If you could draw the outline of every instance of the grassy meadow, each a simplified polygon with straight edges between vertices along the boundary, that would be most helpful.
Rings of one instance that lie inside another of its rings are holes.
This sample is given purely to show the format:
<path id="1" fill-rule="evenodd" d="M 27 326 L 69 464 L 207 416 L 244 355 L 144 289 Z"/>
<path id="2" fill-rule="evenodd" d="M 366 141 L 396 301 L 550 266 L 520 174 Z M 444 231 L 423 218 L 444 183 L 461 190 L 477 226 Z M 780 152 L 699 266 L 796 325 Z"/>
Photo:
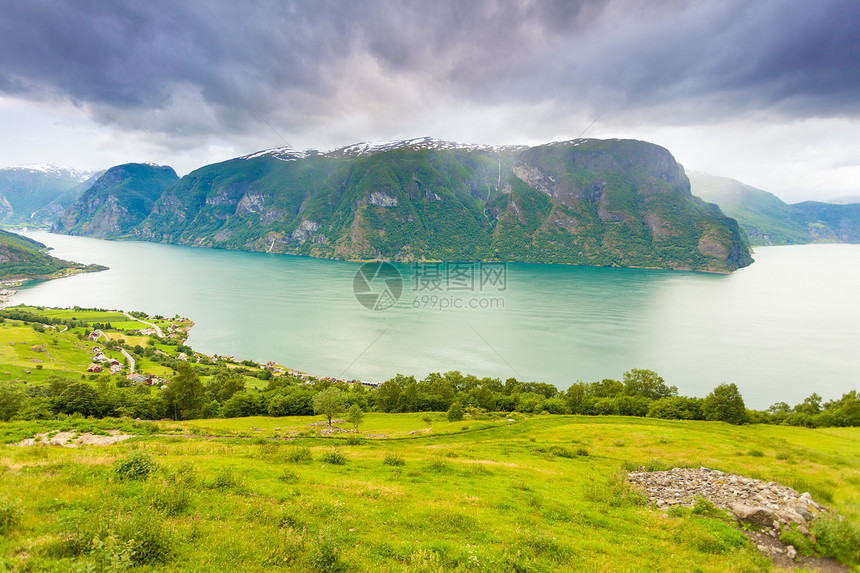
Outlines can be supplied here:
<path id="1" fill-rule="evenodd" d="M 121 429 L 139 436 L 117 444 L 74 449 L 41 445 L 22 447 L 9 443 L 0 447 L 0 570 L 41 571 L 389 571 L 393 572 L 664 571 L 770 571 L 770 561 L 755 550 L 744 535 L 722 520 L 679 511 L 670 516 L 644 505 L 642 496 L 626 486 L 623 471 L 643 465 L 651 469 L 702 466 L 778 482 L 806 491 L 854 524 L 860 523 L 860 428 L 815 429 L 621 417 L 484 415 L 483 419 L 448 422 L 444 413 L 372 414 L 359 425 L 360 433 L 320 437 L 322 417 L 264 417 L 150 423 L 127 420 L 70 418 L 60 421 L 0 423 L 0 435 L 6 443 L 44 431 Z"/>

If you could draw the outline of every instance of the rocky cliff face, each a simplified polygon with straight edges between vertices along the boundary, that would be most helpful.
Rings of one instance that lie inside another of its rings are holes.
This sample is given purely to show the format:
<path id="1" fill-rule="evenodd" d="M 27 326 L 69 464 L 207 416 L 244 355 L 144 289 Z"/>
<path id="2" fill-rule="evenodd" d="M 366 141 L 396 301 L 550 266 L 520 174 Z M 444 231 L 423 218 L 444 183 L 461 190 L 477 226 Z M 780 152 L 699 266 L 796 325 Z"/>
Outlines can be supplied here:
<path id="1" fill-rule="evenodd" d="M 735 221 L 723 215 L 718 208 L 692 196 L 685 173 L 667 150 L 649 143 L 625 140 L 577 140 L 534 147 L 479 147 L 422 139 L 376 146 L 361 144 L 326 153 L 273 150 L 197 169 L 164 191 L 143 221 L 128 232 L 142 239 L 173 243 L 348 259 L 429 260 L 497 260 L 661 268 L 717 272 L 728 272 L 751 263 L 749 251 Z M 111 232 L 126 216 L 105 200 L 85 210 L 105 209 L 100 224 Z M 103 232 L 93 223 L 86 232 Z"/>
<path id="2" fill-rule="evenodd" d="M 108 237 L 117 237 L 125 235 L 149 215 L 158 199 L 165 189 L 177 181 L 178 177 L 172 168 L 145 164 L 127 164 L 114 167 L 107 171 L 66 210 L 52 228 L 54 232 L 103 238 Z"/>

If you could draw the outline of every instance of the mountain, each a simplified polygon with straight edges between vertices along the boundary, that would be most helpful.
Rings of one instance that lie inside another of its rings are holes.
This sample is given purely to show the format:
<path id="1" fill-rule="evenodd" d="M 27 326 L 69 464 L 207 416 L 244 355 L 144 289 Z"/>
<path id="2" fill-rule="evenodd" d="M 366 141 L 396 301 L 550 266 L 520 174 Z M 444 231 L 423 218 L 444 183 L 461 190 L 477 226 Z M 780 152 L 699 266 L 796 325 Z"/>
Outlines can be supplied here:
<path id="1" fill-rule="evenodd" d="M 803 244 L 813 241 L 802 212 L 784 202 L 773 194 L 744 184 L 737 180 L 690 171 L 689 176 L 693 194 L 718 205 L 725 214 L 737 220 L 746 232 L 752 246 L 769 245 Z"/>
<path id="2" fill-rule="evenodd" d="M 846 195 L 848 196 L 843 196 L 831 199 L 827 201 L 827 203 L 842 204 L 849 204 L 860 203 L 860 195 Z"/>
<path id="3" fill-rule="evenodd" d="M 809 201 L 795 204 L 787 204 L 771 193 L 746 185 L 736 180 L 690 171 L 689 176 L 693 193 L 705 200 L 717 204 L 725 214 L 737 220 L 749 237 L 752 246 L 771 245 L 803 244 L 817 242 L 860 242 L 860 204 L 835 204 Z"/>
<path id="4" fill-rule="evenodd" d="M 25 225 L 31 227 L 48 226 L 76 200 L 84 190 L 85 183 L 93 174 L 89 172 L 51 165 L 31 165 L 0 169 L 0 225 Z"/>
<path id="5" fill-rule="evenodd" d="M 803 214 L 813 242 L 833 242 L 856 243 L 860 242 L 860 204 L 856 203 L 850 204 L 835 204 L 811 201 L 791 205 Z"/>
<path id="6" fill-rule="evenodd" d="M 84 265 L 59 259 L 46 254 L 47 247 L 39 242 L 17 234 L 0 230 L 0 278 L 7 279 L 19 279 L 51 278 L 79 272 L 103 270 L 107 268 L 99 265 Z"/>
<path id="7" fill-rule="evenodd" d="M 141 224 L 116 225 L 106 234 L 83 209 L 69 210 L 56 229 L 95 236 L 126 236 L 169 243 L 359 260 L 492 260 L 658 268 L 726 272 L 752 263 L 748 247 L 736 222 L 711 205 L 691 195 L 687 175 L 665 148 L 641 141 L 581 139 L 538 146 L 476 146 L 422 138 L 376 145 L 361 143 L 322 153 L 283 148 L 268 150 L 196 169 L 163 192 Z"/>
<path id="8" fill-rule="evenodd" d="M 151 212 L 155 202 L 167 188 L 179 179 L 172 167 L 132 163 L 113 167 L 100 176 L 62 215 L 52 228 L 53 232 L 105 238 L 123 236 L 138 224 Z"/>

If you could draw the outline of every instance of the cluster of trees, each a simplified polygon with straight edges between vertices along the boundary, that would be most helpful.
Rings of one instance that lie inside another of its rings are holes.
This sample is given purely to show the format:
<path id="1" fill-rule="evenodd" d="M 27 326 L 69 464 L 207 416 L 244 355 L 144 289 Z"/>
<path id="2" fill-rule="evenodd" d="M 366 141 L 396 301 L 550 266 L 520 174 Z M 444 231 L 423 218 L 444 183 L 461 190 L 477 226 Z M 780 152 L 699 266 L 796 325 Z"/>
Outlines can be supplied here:
<path id="1" fill-rule="evenodd" d="M 860 426 L 860 398 L 857 391 L 848 392 L 840 399 L 823 403 L 821 396 L 813 394 L 793 408 L 780 401 L 765 411 L 748 411 L 736 384 L 721 384 L 704 398 L 679 396 L 676 387 L 666 385 L 663 379 L 651 370 L 633 369 L 625 373 L 621 381 L 608 379 L 590 383 L 575 383 L 564 392 L 549 384 L 475 377 L 458 372 L 432 373 L 420 381 L 411 376 L 398 375 L 371 391 L 360 384 L 339 384 L 321 380 L 311 384 L 288 376 L 270 376 L 264 388 L 246 390 L 243 370 L 193 365 L 177 360 L 176 372 L 165 389 L 130 384 L 124 379 L 105 375 L 94 378 L 96 383 L 53 377 L 40 386 L 11 383 L 0 384 L 0 420 L 52 418 L 59 414 L 78 414 L 86 416 L 128 416 L 145 419 L 173 418 L 177 420 L 222 417 L 311 415 L 336 411 L 365 412 L 369 411 L 392 412 L 448 411 L 456 414 L 464 411 L 513 411 L 533 413 L 636 416 L 669 419 L 724 421 L 730 423 L 769 423 L 808 426 Z M 338 405 L 334 408 L 319 406 L 323 402 Z M 209 375 L 205 383 L 200 375 Z"/>
<path id="2" fill-rule="evenodd" d="M 512 378 L 503 383 L 498 379 L 476 377 L 455 372 L 442 374 L 432 373 L 422 380 L 400 375 L 385 382 L 376 391 L 374 404 L 377 410 L 387 412 L 446 411 L 454 404 L 491 411 L 516 411 L 530 413 L 645 416 L 670 419 L 716 420 L 743 424 L 747 419 L 747 412 L 742 397 L 735 384 L 722 384 L 705 398 L 691 398 L 679 396 L 675 386 L 667 386 L 662 378 L 652 370 L 632 369 L 624 374 L 622 381 L 607 379 L 591 383 L 576 382 L 564 392 L 552 385 L 543 383 L 524 383 Z"/>

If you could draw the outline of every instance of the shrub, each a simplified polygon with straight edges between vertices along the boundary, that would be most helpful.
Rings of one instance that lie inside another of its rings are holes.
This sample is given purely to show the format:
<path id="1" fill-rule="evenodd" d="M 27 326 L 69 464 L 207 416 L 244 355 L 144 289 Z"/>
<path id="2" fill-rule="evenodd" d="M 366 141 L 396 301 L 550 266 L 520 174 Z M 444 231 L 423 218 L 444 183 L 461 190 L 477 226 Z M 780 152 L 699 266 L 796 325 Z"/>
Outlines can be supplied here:
<path id="1" fill-rule="evenodd" d="M 585 498 L 591 501 L 606 503 L 612 507 L 616 507 L 638 505 L 644 505 L 647 500 L 643 493 L 638 490 L 631 487 L 627 481 L 627 475 L 624 470 L 620 469 L 611 475 L 602 483 L 593 481 L 587 484 L 585 490 Z"/>
<path id="2" fill-rule="evenodd" d="M 212 486 L 215 489 L 225 490 L 228 489 L 240 489 L 243 485 L 241 479 L 234 474 L 232 469 L 224 467 L 218 472 L 213 479 Z"/>
<path id="3" fill-rule="evenodd" d="M 180 483 L 173 483 L 167 480 L 157 480 L 150 484 L 147 494 L 149 505 L 155 509 L 162 512 L 167 516 L 174 516 L 182 514 L 189 506 L 194 493 L 186 484 Z"/>
<path id="4" fill-rule="evenodd" d="M 312 461 L 313 457 L 310 448 L 300 446 L 296 446 L 287 451 L 284 455 L 285 461 L 295 463 L 308 463 Z"/>
<path id="5" fill-rule="evenodd" d="M 364 443 L 364 439 L 360 435 L 350 434 L 346 439 L 346 444 L 350 446 L 355 446 L 360 445 Z"/>
<path id="6" fill-rule="evenodd" d="M 163 523 L 159 520 L 152 519 L 150 515 L 144 514 L 136 514 L 130 519 L 121 520 L 118 529 L 118 538 L 122 541 L 131 542 L 134 548 L 134 553 L 131 560 L 138 564 L 164 563 L 173 558 L 175 554 L 174 541 L 175 537 L 169 529 L 165 528 Z"/>
<path id="7" fill-rule="evenodd" d="M 5 534 L 15 528 L 20 523 L 22 515 L 22 512 L 19 506 L 16 502 L 6 499 L 0 499 L 0 534 Z"/>
<path id="8" fill-rule="evenodd" d="M 804 535 L 797 531 L 797 525 L 792 525 L 791 529 L 786 529 L 780 536 L 780 540 L 787 545 L 791 545 L 794 546 L 799 554 L 805 556 L 810 556 L 814 555 L 814 547 L 811 541 Z"/>
<path id="9" fill-rule="evenodd" d="M 148 478 L 150 474 L 154 472 L 158 469 L 158 465 L 150 454 L 141 450 L 137 450 L 131 452 L 121 459 L 116 461 L 114 465 L 114 471 L 119 480 L 143 480 Z"/>
<path id="10" fill-rule="evenodd" d="M 406 462 L 405 461 L 402 456 L 396 453 L 391 452 L 387 453 L 382 462 L 383 464 L 393 466 L 404 466 Z"/>
<path id="11" fill-rule="evenodd" d="M 341 551 L 330 529 L 325 529 L 320 532 L 316 541 L 307 555 L 307 559 L 310 570 L 321 573 L 337 573 L 346 569 L 346 565 L 341 558 Z"/>
<path id="12" fill-rule="evenodd" d="M 749 456 L 754 457 L 764 457 L 764 452 L 758 449 L 752 449 L 747 452 L 748 457 Z"/>
<path id="13" fill-rule="evenodd" d="M 860 528 L 840 516 L 825 514 L 813 521 L 812 532 L 817 538 L 816 548 L 824 555 L 833 558 L 843 563 L 854 566 L 860 565 Z"/>
<path id="14" fill-rule="evenodd" d="M 320 459 L 325 463 L 336 465 L 343 465 L 347 462 L 348 458 L 342 453 L 336 449 L 332 448 L 327 451 L 322 455 Z"/>
<path id="15" fill-rule="evenodd" d="M 700 496 L 696 496 L 692 510 L 692 514 L 701 515 L 707 517 L 712 517 L 719 518 L 726 517 L 725 513 L 718 509 L 713 502 Z"/>
<path id="16" fill-rule="evenodd" d="M 464 417 L 464 411 L 462 405 L 457 402 L 453 402 L 447 412 L 447 418 L 449 422 L 461 421 Z"/>

